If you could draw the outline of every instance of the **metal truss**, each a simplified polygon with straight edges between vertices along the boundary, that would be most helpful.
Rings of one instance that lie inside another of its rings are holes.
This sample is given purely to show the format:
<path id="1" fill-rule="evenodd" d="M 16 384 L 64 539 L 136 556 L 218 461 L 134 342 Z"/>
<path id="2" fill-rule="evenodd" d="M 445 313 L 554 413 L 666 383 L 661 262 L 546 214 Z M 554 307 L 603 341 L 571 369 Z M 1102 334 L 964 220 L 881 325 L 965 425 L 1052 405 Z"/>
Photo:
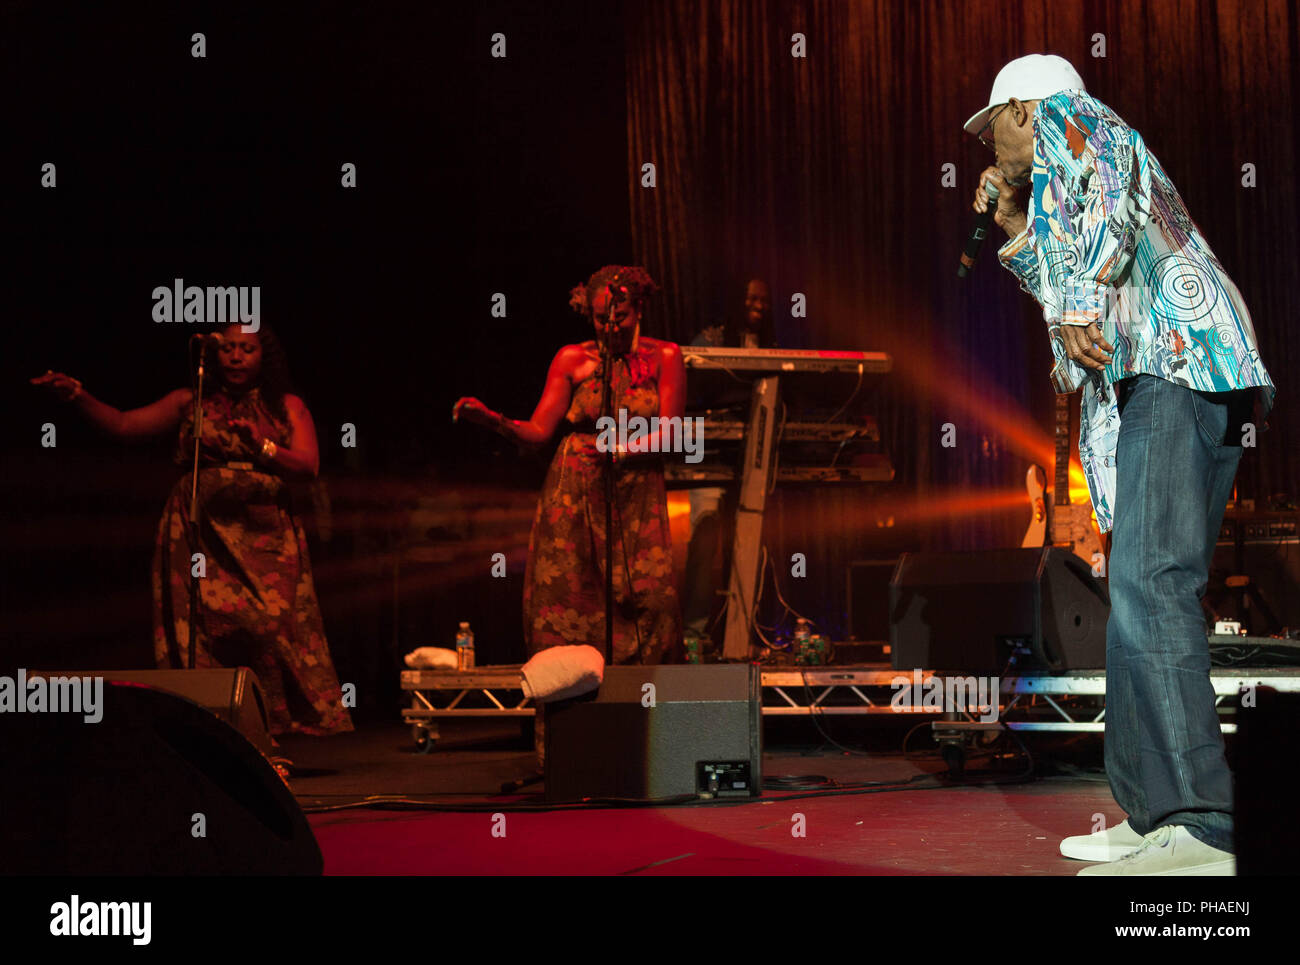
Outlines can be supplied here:
<path id="1" fill-rule="evenodd" d="M 941 687 L 952 677 L 928 671 L 909 672 L 873 667 L 788 667 L 764 669 L 761 674 L 762 716 L 859 715 L 912 713 L 971 722 L 984 719 L 976 707 L 899 707 L 895 701 L 904 686 Z M 507 717 L 526 718 L 534 716 L 533 702 L 522 692 L 521 665 L 503 665 L 463 671 L 408 670 L 401 673 L 401 688 L 411 695 L 411 705 L 403 711 L 403 721 L 411 725 L 416 745 L 427 752 L 438 737 L 437 720 L 454 717 Z M 1010 729 L 1028 731 L 1104 731 L 1105 672 L 1100 670 L 1001 678 L 998 721 Z M 1210 673 L 1224 733 L 1236 732 L 1234 700 L 1243 689 L 1270 687 L 1280 691 L 1300 692 L 1300 668 L 1215 669 Z"/>

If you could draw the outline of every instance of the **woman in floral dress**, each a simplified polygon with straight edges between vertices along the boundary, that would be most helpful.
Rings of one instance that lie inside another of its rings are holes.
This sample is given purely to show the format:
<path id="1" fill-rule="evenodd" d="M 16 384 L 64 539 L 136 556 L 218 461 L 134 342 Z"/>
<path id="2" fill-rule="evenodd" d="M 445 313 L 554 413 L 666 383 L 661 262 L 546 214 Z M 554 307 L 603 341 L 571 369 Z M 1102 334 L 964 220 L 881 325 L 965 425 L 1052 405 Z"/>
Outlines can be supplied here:
<path id="1" fill-rule="evenodd" d="M 303 527 L 290 506 L 286 479 L 316 477 L 319 452 L 311 416 L 300 398 L 288 392 L 287 368 L 278 342 L 265 326 L 251 334 L 234 325 L 223 328 L 220 342 L 205 342 L 208 358 L 200 449 L 197 542 L 189 524 L 192 473 L 187 472 L 174 486 L 159 525 L 153 567 L 155 657 L 160 667 L 188 667 L 191 574 L 198 575 L 195 666 L 248 666 L 256 673 L 266 700 L 271 733 L 298 732 L 318 735 L 353 730 L 324 634 Z M 175 461 L 189 467 L 194 453 L 192 390 L 179 388 L 148 406 L 123 412 L 92 397 L 75 378 L 49 372 L 32 382 L 49 387 L 71 403 L 91 422 L 118 439 L 138 438 L 180 429 Z"/>
<path id="2" fill-rule="evenodd" d="M 470 397 L 457 401 L 454 416 L 483 424 L 523 445 L 541 445 L 562 428 L 565 437 L 555 453 L 540 497 L 530 539 L 524 591 L 525 643 L 529 655 L 556 645 L 588 644 L 605 653 L 605 521 L 604 454 L 598 444 L 597 421 L 601 414 L 603 368 L 598 340 L 563 346 L 552 360 L 542 397 L 529 421 L 509 420 Z M 681 617 L 674 581 L 662 457 L 653 449 L 666 450 L 672 442 L 666 431 L 655 446 L 648 435 L 616 452 L 613 516 L 614 616 L 613 663 L 660 663 L 677 659 L 681 644 Z M 683 415 L 685 367 L 677 344 L 640 335 L 641 312 L 649 296 L 659 289 L 643 268 L 608 265 L 572 291 L 571 306 L 592 320 L 598 336 L 610 335 L 612 351 L 613 417 L 678 417 Z"/>

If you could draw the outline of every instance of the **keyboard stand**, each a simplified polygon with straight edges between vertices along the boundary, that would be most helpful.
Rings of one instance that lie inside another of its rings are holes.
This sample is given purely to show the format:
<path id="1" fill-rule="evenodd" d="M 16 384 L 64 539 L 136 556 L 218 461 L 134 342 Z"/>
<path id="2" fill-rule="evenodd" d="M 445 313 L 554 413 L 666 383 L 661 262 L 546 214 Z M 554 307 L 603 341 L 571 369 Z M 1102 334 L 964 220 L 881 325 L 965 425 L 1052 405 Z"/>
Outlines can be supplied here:
<path id="1" fill-rule="evenodd" d="M 767 493 L 771 487 L 776 448 L 777 410 L 779 403 L 779 376 L 767 375 L 753 382 L 749 423 L 745 438 L 727 603 L 723 659 L 749 661 L 756 616 L 756 599 L 759 586 L 763 520 Z"/>

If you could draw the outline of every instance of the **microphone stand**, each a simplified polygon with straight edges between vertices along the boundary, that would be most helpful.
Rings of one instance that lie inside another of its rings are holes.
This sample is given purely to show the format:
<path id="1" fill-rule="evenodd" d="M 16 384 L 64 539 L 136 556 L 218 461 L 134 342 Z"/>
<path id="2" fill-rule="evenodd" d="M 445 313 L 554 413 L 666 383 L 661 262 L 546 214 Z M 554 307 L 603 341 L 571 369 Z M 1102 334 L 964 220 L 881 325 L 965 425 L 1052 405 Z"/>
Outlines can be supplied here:
<path id="1" fill-rule="evenodd" d="M 197 517 L 197 484 L 203 415 L 203 389 L 205 370 L 206 343 L 201 338 L 197 372 L 197 385 L 194 397 L 194 409 L 193 426 L 194 448 L 191 497 L 188 522 L 192 552 L 199 544 L 199 527 Z M 189 592 L 188 648 L 187 667 L 192 670 L 196 668 L 197 623 L 199 618 L 198 603 L 198 577 L 194 576 L 191 557 L 191 572 Z"/>
<path id="2" fill-rule="evenodd" d="M 603 477 L 605 505 L 605 660 L 607 665 L 613 664 L 613 561 L 612 542 L 615 453 L 615 446 L 609 446 L 605 454 Z M 601 414 L 612 417 L 612 387 L 614 312 L 614 292 L 611 285 L 607 290 L 610 296 L 608 316 L 602 335 L 601 352 L 603 376 Z"/>

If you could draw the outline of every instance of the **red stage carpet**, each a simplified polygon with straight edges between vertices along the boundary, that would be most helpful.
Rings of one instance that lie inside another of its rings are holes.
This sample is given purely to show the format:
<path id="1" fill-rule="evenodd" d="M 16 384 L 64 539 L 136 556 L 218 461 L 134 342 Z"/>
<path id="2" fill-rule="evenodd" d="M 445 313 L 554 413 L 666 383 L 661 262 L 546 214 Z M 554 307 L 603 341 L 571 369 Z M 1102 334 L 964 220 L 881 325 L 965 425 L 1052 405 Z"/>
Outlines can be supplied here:
<path id="1" fill-rule="evenodd" d="M 367 795 L 385 795 L 458 807 L 482 807 L 478 812 L 351 809 L 312 813 L 310 818 L 325 857 L 327 875 L 727 874 L 1072 875 L 1083 865 L 1059 856 L 1059 839 L 1092 830 L 1097 813 L 1114 823 L 1122 819 L 1098 773 L 1008 784 L 1023 768 L 967 775 L 987 786 L 946 785 L 926 777 L 922 789 L 807 797 L 775 790 L 750 803 L 679 807 L 512 811 L 510 807 L 541 805 L 536 793 L 492 796 L 500 782 L 527 774 L 533 762 L 509 722 L 460 722 L 444 728 L 444 738 L 431 755 L 415 754 L 403 727 L 388 725 L 333 739 L 287 739 L 299 775 L 292 783 L 307 809 L 352 803 Z M 765 756 L 765 777 L 817 774 L 844 783 L 901 781 L 918 774 L 945 774 L 942 762 L 924 754 L 900 755 L 897 733 L 864 728 L 854 734 L 855 741 L 890 746 L 860 758 L 834 749 L 783 743 Z M 1099 751 L 1100 742 L 1073 740 L 1064 750 L 1074 756 Z M 918 733 L 908 746 L 927 753 L 928 739 Z M 807 721 L 794 727 L 807 738 L 818 736 Z M 801 823 L 806 836 L 792 834 Z"/>

